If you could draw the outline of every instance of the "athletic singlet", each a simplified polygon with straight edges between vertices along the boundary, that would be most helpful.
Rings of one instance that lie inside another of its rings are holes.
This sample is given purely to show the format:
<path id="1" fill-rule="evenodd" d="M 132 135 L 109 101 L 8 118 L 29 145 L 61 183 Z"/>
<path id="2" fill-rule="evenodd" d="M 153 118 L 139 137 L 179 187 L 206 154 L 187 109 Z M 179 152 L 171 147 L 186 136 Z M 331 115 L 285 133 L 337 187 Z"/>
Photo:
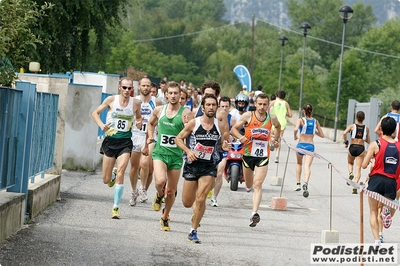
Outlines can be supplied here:
<path id="1" fill-rule="evenodd" d="M 195 126 L 192 132 L 187 139 L 186 145 L 190 149 L 197 155 L 198 160 L 197 158 L 196 162 L 200 162 L 209 163 L 213 161 L 213 157 L 218 153 L 217 146 L 221 137 L 221 133 L 218 124 L 218 120 L 214 117 L 214 125 L 210 130 L 206 130 L 202 127 L 201 122 L 201 117 L 197 117 L 195 120 Z M 186 153 L 184 155 L 185 162 L 187 160 Z"/>
<path id="2" fill-rule="evenodd" d="M 193 109 L 193 99 L 191 98 L 190 97 L 189 101 L 186 102 L 184 106 L 186 108 L 190 110 L 191 112 Z"/>
<path id="3" fill-rule="evenodd" d="M 245 156 L 262 157 L 269 157 L 269 153 L 270 149 L 268 143 L 270 138 L 271 130 L 272 125 L 269 113 L 266 113 L 266 117 L 264 121 L 259 121 L 256 116 L 255 112 L 251 112 L 252 116 L 251 120 L 245 128 L 245 136 L 247 140 L 242 150 L 242 154 Z"/>
<path id="4" fill-rule="evenodd" d="M 132 132 L 131 130 L 134 119 L 133 110 L 133 106 L 134 102 L 133 97 L 130 97 L 128 105 L 125 107 L 120 106 L 120 95 L 115 95 L 114 104 L 113 102 L 113 107 L 107 114 L 106 124 L 110 124 L 110 129 L 106 131 L 105 136 L 111 138 L 116 138 L 120 139 L 125 138 L 132 138 Z"/>
<path id="5" fill-rule="evenodd" d="M 147 103 L 142 102 L 142 101 L 139 96 L 134 97 L 139 100 L 141 104 L 141 115 L 143 120 L 142 121 L 142 126 L 140 130 L 134 127 L 132 131 L 136 134 L 138 134 L 145 135 L 148 129 L 148 123 L 152 115 L 154 110 L 156 107 L 156 97 L 152 96 L 150 101 Z"/>
<path id="6" fill-rule="evenodd" d="M 287 112 L 286 105 L 286 100 L 276 99 L 273 106 L 272 113 L 276 115 L 279 122 L 280 122 L 282 130 L 283 129 L 285 129 L 287 124 L 286 117 Z"/>
<path id="7" fill-rule="evenodd" d="M 153 153 L 156 153 L 166 155 L 176 155 L 177 157 L 181 157 L 183 152 L 175 143 L 175 139 L 176 137 L 184 127 L 184 124 L 182 120 L 182 114 L 185 109 L 182 105 L 176 115 L 172 118 L 168 118 L 166 115 L 166 109 L 168 105 L 164 105 L 161 112 L 160 116 L 158 120 L 158 135 L 156 144 Z"/>
<path id="8" fill-rule="evenodd" d="M 370 176 L 376 175 L 376 174 L 385 176 L 391 178 L 398 179 L 400 172 L 399 162 L 400 154 L 400 142 L 391 143 L 387 142 L 384 138 L 380 138 L 377 142 L 379 149 L 378 153 L 374 155 L 375 159 L 375 165 L 371 171 Z"/>
<path id="9" fill-rule="evenodd" d="M 310 119 L 306 118 L 302 118 L 304 122 L 304 125 L 299 127 L 300 134 L 307 134 L 314 135 L 316 130 L 316 119 L 314 118 Z"/>
<path id="10" fill-rule="evenodd" d="M 355 130 L 351 131 L 351 138 L 366 140 L 367 135 L 366 126 L 364 125 L 360 125 L 354 124 Z"/>
<path id="11" fill-rule="evenodd" d="M 388 114 L 387 112 L 387 117 L 392 117 L 396 122 L 395 139 L 397 141 L 399 141 L 399 137 L 400 129 L 399 125 L 400 121 L 400 115 L 399 113 L 395 113 L 389 112 Z"/>

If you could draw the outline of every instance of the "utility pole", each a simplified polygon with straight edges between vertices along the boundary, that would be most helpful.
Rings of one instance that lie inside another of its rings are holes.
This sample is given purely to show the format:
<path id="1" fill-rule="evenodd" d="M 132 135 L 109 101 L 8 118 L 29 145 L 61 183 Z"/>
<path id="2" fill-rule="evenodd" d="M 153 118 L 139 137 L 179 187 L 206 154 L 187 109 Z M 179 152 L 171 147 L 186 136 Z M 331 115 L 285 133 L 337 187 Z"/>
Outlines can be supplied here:
<path id="1" fill-rule="evenodd" d="M 251 47 L 251 51 L 250 68 L 250 77 L 252 81 L 253 73 L 254 56 L 254 26 L 255 16 L 253 13 L 252 18 L 252 36 Z M 248 88 L 251 90 L 252 90 L 252 88 Z"/>

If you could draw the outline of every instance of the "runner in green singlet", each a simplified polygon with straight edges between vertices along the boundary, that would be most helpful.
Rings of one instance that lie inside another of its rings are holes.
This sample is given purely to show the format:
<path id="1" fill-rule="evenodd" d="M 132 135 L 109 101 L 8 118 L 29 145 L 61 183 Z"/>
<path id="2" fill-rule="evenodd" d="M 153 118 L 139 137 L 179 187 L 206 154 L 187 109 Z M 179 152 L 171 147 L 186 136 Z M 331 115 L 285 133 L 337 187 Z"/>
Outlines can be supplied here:
<path id="1" fill-rule="evenodd" d="M 184 123 L 187 123 L 192 117 L 190 111 L 179 104 L 181 90 L 178 83 L 174 82 L 170 82 L 167 89 L 168 104 L 163 106 L 156 107 L 148 124 L 148 144 L 154 142 L 154 127 L 157 126 L 158 130 L 158 135 L 156 144 L 152 155 L 154 167 L 155 184 L 157 192 L 153 204 L 153 209 L 158 212 L 162 206 L 162 199 L 164 196 L 164 188 L 166 184 L 166 192 L 165 207 L 162 214 L 160 222 L 162 226 L 161 229 L 165 231 L 170 231 L 168 216 L 175 200 L 178 183 L 183 162 L 182 155 L 182 151 L 175 143 L 175 138 L 184 127 Z"/>

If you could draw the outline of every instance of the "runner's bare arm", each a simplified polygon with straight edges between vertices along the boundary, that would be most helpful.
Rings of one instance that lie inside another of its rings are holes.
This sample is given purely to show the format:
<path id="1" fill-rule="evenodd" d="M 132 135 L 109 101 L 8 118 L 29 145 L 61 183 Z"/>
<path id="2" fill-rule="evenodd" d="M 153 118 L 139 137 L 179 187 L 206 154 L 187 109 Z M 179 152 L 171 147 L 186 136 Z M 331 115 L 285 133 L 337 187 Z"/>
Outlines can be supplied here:
<path id="1" fill-rule="evenodd" d="M 381 128 L 380 130 L 382 119 L 386 117 L 388 115 L 384 115 L 380 120 L 378 124 L 376 126 L 374 130 L 375 133 L 380 136 L 382 133 Z"/>
<path id="2" fill-rule="evenodd" d="M 193 113 L 188 109 L 186 107 L 182 114 L 182 120 L 185 125 L 187 123 L 194 118 Z"/>
<path id="3" fill-rule="evenodd" d="M 240 118 L 232 127 L 231 131 L 231 135 L 237 139 L 242 143 L 246 142 L 247 140 L 248 139 L 244 136 L 240 134 L 239 129 L 249 123 L 251 118 L 251 112 L 245 112 Z"/>
<path id="4" fill-rule="evenodd" d="M 228 124 L 228 120 L 226 111 L 219 109 L 217 111 L 216 117 L 220 123 L 219 122 L 220 128 L 222 135 L 221 139 L 221 143 L 224 143 L 224 141 L 228 141 L 230 138 L 230 134 Z"/>
<path id="5" fill-rule="evenodd" d="M 343 133 L 343 140 L 345 144 L 345 148 L 347 148 L 349 143 L 349 141 L 347 139 L 347 133 L 348 133 L 353 130 L 353 126 L 355 125 L 351 124 L 353 125 L 349 125 L 345 130 Z"/>
<path id="6" fill-rule="evenodd" d="M 195 119 L 191 119 L 190 121 L 186 123 L 184 129 L 176 136 L 175 140 L 175 144 L 187 154 L 187 159 L 191 162 L 196 160 L 197 158 L 196 154 L 185 145 L 184 141 L 191 133 L 194 129 L 196 121 Z"/>
<path id="7" fill-rule="evenodd" d="M 273 125 L 275 129 L 274 136 L 277 136 L 280 138 L 276 138 L 274 137 L 274 141 L 278 142 L 279 144 L 281 133 L 281 126 L 279 121 L 276 116 L 277 115 L 271 114 L 271 119 L 272 125 Z M 275 146 L 275 143 L 274 144 Z"/>
<path id="8" fill-rule="evenodd" d="M 139 100 L 134 98 L 134 111 L 133 109 L 135 116 L 135 123 L 137 128 L 140 129 L 141 129 L 142 125 L 141 107 L 141 104 Z"/>
<path id="9" fill-rule="evenodd" d="M 366 127 L 367 137 L 366 135 L 366 140 L 365 140 L 369 145 L 370 141 L 370 134 L 369 129 L 370 128 Z"/>
<path id="10" fill-rule="evenodd" d="M 378 145 L 377 145 L 376 141 L 375 141 L 371 143 L 368 148 L 367 153 L 361 165 L 363 169 L 366 169 L 371 161 L 371 160 L 375 154 L 379 151 Z"/>
<path id="11" fill-rule="evenodd" d="M 92 118 L 99 127 L 101 128 L 103 132 L 105 132 L 110 129 L 110 125 L 109 124 L 105 124 L 101 121 L 100 114 L 107 108 L 110 110 L 112 107 L 112 103 L 114 102 L 115 96 L 108 96 L 92 113 Z"/>
<path id="12" fill-rule="evenodd" d="M 287 112 L 286 116 L 290 118 L 292 117 L 292 112 L 289 104 L 286 102 L 286 106 Z"/>
<path id="13" fill-rule="evenodd" d="M 149 144 L 154 142 L 154 129 L 158 122 L 159 115 L 163 106 L 160 106 L 155 108 L 151 117 L 148 123 L 147 138 L 147 143 Z"/>
<path id="14" fill-rule="evenodd" d="M 299 118 L 296 123 L 294 131 L 294 140 L 297 140 L 298 138 L 298 131 L 300 126 L 302 125 L 303 121 L 301 118 Z"/>

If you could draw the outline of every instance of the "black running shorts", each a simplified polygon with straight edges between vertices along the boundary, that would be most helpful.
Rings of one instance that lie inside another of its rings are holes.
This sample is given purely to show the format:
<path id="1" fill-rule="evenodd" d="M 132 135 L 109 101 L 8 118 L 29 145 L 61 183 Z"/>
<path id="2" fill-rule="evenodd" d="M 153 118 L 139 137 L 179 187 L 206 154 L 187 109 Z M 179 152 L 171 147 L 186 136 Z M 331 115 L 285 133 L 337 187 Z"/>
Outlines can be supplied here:
<path id="1" fill-rule="evenodd" d="M 200 177 L 205 176 L 209 176 L 216 177 L 217 173 L 217 169 L 215 164 L 213 163 L 199 163 L 195 161 L 191 163 L 185 162 L 185 165 L 184 165 L 182 177 L 189 181 L 195 181 L 199 179 Z"/>
<path id="2" fill-rule="evenodd" d="M 397 184 L 395 179 L 380 175 L 375 175 L 371 176 L 368 182 L 368 186 L 367 189 L 371 191 L 376 192 L 380 194 L 385 197 L 389 198 L 393 200 L 396 198 L 396 188 Z"/>
<path id="3" fill-rule="evenodd" d="M 129 138 L 119 139 L 106 137 L 103 141 L 100 149 L 100 153 L 105 155 L 108 157 L 113 157 L 117 158 L 121 155 L 125 153 L 131 153 L 133 146 L 131 138 Z"/>
<path id="4" fill-rule="evenodd" d="M 357 157 L 363 153 L 365 149 L 364 145 L 355 144 L 351 144 L 349 148 L 349 152 L 353 157 Z"/>
<path id="5" fill-rule="evenodd" d="M 253 172 L 256 166 L 259 167 L 267 166 L 269 162 L 269 158 L 267 157 L 259 157 L 247 156 L 243 156 L 242 159 L 243 164 L 245 168 L 250 168 Z"/>

